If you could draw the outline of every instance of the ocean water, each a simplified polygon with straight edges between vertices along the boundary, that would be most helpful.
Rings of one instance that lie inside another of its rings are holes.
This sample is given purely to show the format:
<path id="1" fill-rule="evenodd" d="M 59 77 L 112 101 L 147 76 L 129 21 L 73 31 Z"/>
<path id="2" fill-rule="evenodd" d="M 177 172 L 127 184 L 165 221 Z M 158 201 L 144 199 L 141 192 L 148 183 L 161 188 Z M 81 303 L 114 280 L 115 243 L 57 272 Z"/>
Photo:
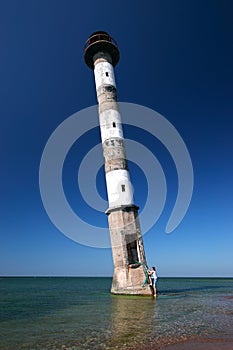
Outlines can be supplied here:
<path id="1" fill-rule="evenodd" d="M 40 278 L 16 278 L 0 278 L 0 350 L 37 349 L 44 350 L 67 349 L 71 350 L 98 349 L 147 349 L 149 344 L 164 345 L 192 337 L 233 338 L 233 279 L 197 278 L 160 278 L 158 282 L 158 298 L 127 296 L 114 296 L 110 295 L 111 278 Z"/>

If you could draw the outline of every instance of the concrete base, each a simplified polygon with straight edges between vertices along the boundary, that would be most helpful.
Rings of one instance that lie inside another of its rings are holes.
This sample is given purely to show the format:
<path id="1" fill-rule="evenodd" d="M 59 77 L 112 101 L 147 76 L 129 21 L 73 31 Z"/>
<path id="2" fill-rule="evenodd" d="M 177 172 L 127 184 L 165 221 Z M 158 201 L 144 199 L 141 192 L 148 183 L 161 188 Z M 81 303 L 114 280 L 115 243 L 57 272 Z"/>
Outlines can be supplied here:
<path id="1" fill-rule="evenodd" d="M 145 279 L 145 275 L 142 266 L 139 266 L 135 268 L 126 267 L 128 268 L 121 267 L 123 268 L 115 268 L 114 273 L 111 291 L 112 294 L 125 295 L 134 295 L 151 296 L 152 292 L 150 287 L 147 283 L 144 287 L 142 286 Z"/>
<path id="2" fill-rule="evenodd" d="M 116 289 L 112 287 L 111 290 L 111 294 L 118 295 L 130 295 L 147 296 L 153 296 L 153 295 L 150 289 L 149 285 L 147 285 L 143 288 L 137 288 L 135 287 L 130 289 L 129 287 L 125 288 L 126 289 L 120 288 L 122 289 Z"/>

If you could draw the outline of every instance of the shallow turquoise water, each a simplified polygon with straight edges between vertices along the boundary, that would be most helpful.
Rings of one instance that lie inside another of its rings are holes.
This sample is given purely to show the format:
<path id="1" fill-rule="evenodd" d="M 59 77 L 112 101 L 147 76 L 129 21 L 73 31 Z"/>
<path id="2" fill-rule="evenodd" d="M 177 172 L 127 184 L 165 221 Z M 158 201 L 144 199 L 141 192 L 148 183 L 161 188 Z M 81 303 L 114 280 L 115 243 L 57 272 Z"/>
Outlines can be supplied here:
<path id="1" fill-rule="evenodd" d="M 191 336 L 212 337 L 233 337 L 232 325 L 233 321 L 233 299 L 226 298 L 233 295 L 233 279 L 160 278 L 158 282 L 159 295 L 157 299 L 144 297 L 114 296 L 110 294 L 111 278 L 0 278 L 0 349 L 8 350 L 23 349 L 42 349 L 46 350 L 59 349 L 118 349 L 139 347 L 146 343 L 165 344 L 176 339 L 186 339 Z"/>

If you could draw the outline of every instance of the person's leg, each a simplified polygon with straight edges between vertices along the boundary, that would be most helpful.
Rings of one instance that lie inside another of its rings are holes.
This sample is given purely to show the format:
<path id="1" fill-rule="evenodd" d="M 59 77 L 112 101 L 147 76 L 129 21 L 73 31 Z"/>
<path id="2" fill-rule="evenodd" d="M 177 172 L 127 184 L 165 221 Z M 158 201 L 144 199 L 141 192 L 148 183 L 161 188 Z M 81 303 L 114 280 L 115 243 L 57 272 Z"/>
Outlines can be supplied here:
<path id="1" fill-rule="evenodd" d="M 154 280 L 154 285 L 153 283 L 154 291 L 154 296 L 158 295 L 157 294 L 156 282 L 158 281 Z"/>
<path id="2" fill-rule="evenodd" d="M 150 282 L 149 286 L 151 291 L 151 294 L 154 295 L 154 287 L 153 278 L 150 277 Z"/>

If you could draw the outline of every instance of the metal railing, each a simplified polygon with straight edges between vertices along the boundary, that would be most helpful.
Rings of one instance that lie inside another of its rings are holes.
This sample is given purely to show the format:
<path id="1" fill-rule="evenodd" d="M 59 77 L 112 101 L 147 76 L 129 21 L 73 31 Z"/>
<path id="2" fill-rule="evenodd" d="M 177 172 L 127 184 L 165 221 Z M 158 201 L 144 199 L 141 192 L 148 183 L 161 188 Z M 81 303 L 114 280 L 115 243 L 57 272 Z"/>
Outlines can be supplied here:
<path id="1" fill-rule="evenodd" d="M 117 47 L 117 43 L 116 42 L 110 35 L 103 33 L 99 33 L 90 37 L 85 44 L 84 49 L 85 52 L 87 48 L 94 43 L 101 41 L 106 41 L 112 44 Z"/>

